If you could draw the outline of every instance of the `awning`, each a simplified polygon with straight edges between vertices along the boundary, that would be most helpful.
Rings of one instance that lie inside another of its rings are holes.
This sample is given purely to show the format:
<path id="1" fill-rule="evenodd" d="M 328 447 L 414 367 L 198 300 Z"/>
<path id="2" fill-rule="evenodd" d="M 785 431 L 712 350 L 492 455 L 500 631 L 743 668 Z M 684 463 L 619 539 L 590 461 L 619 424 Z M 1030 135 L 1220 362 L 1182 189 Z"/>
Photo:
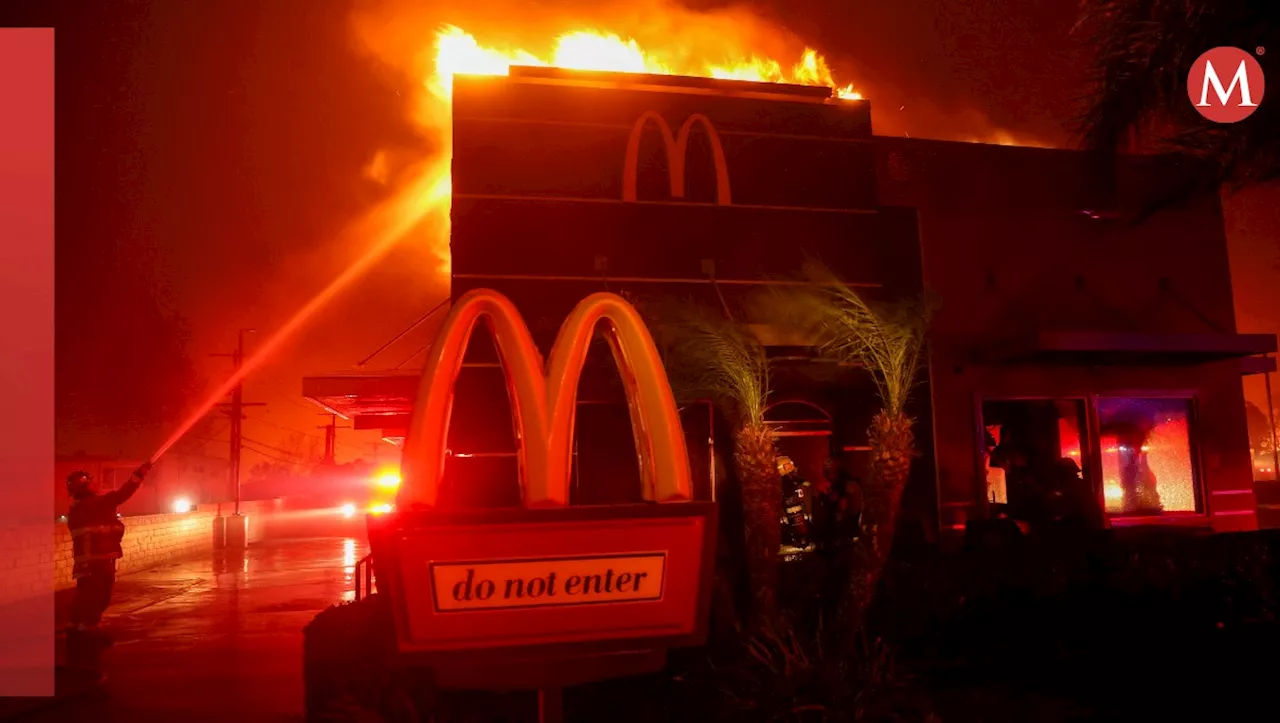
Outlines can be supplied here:
<path id="1" fill-rule="evenodd" d="M 1040 331 L 996 345 L 984 355 L 997 360 L 1094 365 L 1190 365 L 1235 358 L 1239 359 L 1274 353 L 1278 350 L 1276 336 L 1268 334 L 1185 334 Z"/>
<path id="2" fill-rule="evenodd" d="M 415 370 L 407 372 L 386 371 L 382 372 L 333 374 L 303 378 L 303 396 L 328 411 L 349 419 L 365 416 L 406 415 L 410 413 L 422 372 Z"/>
<path id="3" fill-rule="evenodd" d="M 1265 356 L 1251 356 L 1241 360 L 1243 376 L 1272 373 L 1277 371 L 1277 363 L 1275 357 Z"/>
<path id="4" fill-rule="evenodd" d="M 327 411 L 351 420 L 357 430 L 378 430 L 387 441 L 399 444 L 407 430 L 409 417 L 421 377 L 420 370 L 404 371 L 385 371 L 361 373 L 341 373 L 303 378 L 303 396 Z"/>

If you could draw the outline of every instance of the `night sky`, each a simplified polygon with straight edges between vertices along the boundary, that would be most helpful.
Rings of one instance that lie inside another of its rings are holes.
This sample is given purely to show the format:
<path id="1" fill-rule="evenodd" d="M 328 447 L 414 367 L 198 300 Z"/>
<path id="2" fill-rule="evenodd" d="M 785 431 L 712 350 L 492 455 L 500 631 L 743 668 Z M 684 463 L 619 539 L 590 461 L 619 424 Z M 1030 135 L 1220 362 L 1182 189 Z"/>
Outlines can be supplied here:
<path id="1" fill-rule="evenodd" d="M 191 0 L 164 2 L 21 2 L 0 11 L 0 21 L 10 25 L 54 25 L 57 29 L 57 401 L 59 451 L 147 456 L 200 395 L 229 371 L 229 361 L 209 355 L 232 350 L 238 328 L 274 329 L 360 252 L 341 232 L 388 193 L 361 173 L 378 148 L 431 149 L 404 117 L 414 81 L 369 59 L 352 39 L 352 3 L 335 0 Z M 898 2 L 790 0 L 759 8 L 828 56 L 839 76 L 867 89 L 878 129 L 921 137 L 962 138 L 985 126 L 1056 145 L 1070 144 L 1069 125 L 1084 90 L 1084 51 L 1071 35 L 1076 0 L 902 0 Z M 349 368 L 441 298 L 444 290 L 435 279 L 428 250 L 407 244 L 312 322 L 301 337 L 246 384 L 246 399 L 270 405 L 250 412 L 245 434 L 265 444 L 310 455 L 319 441 L 319 410 L 300 398 L 302 375 Z M 1275 331 L 1280 207 L 1266 191 L 1227 201 L 1241 331 Z M 223 455 L 225 422 L 200 429 L 190 448 Z M 340 459 L 370 452 L 376 434 L 343 432 Z M 394 366 L 426 340 L 421 332 L 372 366 Z M 562 12 L 574 3 L 512 1 L 523 12 Z"/>

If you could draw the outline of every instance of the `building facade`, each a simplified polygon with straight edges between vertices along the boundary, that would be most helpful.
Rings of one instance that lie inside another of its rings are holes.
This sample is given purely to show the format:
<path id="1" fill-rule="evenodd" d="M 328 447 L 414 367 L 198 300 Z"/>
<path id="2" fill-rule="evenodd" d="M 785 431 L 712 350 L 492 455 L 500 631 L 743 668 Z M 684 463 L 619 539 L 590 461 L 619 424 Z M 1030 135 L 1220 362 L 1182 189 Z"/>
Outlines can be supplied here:
<path id="1" fill-rule="evenodd" d="M 768 416 L 805 477 L 815 479 L 829 455 L 840 452 L 866 465 L 866 428 L 878 405 L 866 370 L 825 361 L 785 329 L 771 328 L 759 302 L 773 287 L 795 283 L 806 259 L 818 260 L 871 299 L 909 299 L 929 290 L 940 299 L 927 362 L 911 406 L 921 450 L 903 508 L 930 533 L 946 534 L 993 515 L 1032 516 L 1064 478 L 1096 500 L 1098 525 L 1177 524 L 1232 530 L 1257 526 L 1241 374 L 1267 372 L 1275 337 L 1236 335 L 1225 239 L 1216 196 L 1167 200 L 1196 169 L 1177 158 L 1125 159 L 1100 194 L 1096 163 L 1075 152 L 874 137 L 867 102 L 836 100 L 824 89 L 680 78 L 515 69 L 510 77 L 457 77 L 454 87 L 452 297 L 478 287 L 500 290 L 516 303 L 544 353 L 572 305 L 594 291 L 610 290 L 645 305 L 675 298 L 696 302 L 753 326 L 772 359 L 774 392 Z M 499 360 L 483 331 L 473 341 L 458 387 L 446 474 L 456 504 L 501 505 L 518 501 L 513 435 Z M 640 485 L 625 399 L 605 344 L 591 353 L 578 412 L 574 502 L 591 503 L 638 499 Z M 417 374 L 373 374 L 308 377 L 303 393 L 323 407 L 396 438 L 407 426 Z M 702 496 L 732 495 L 725 420 L 707 403 L 690 402 L 682 411 L 696 479 Z"/>
<path id="2" fill-rule="evenodd" d="M 950 530 L 1012 502 L 1017 491 L 1002 464 L 1045 466 L 1053 458 L 1073 461 L 1098 497 L 1108 525 L 1183 524 L 1233 530 L 1257 526 L 1241 375 L 1270 372 L 1275 337 L 1236 334 L 1225 234 L 1217 195 L 1174 196 L 1197 172 L 1184 158 L 1123 158 L 1106 198 L 1097 193 L 1097 169 L 1086 155 L 1067 151 L 878 139 L 880 202 L 914 207 L 919 215 L 924 278 L 943 300 L 934 323 L 931 368 L 940 527 Z"/>

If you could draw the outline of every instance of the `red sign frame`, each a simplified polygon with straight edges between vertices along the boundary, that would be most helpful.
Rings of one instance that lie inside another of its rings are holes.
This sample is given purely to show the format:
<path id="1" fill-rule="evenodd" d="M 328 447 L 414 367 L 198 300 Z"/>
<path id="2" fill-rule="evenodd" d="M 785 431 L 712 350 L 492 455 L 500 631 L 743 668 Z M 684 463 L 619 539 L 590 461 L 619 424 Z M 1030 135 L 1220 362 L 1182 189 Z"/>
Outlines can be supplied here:
<path id="1" fill-rule="evenodd" d="M 536 686 L 549 679 L 560 685 L 656 670 L 665 661 L 665 649 L 700 645 L 705 641 L 713 586 L 716 547 L 717 505 L 709 502 L 527 509 L 400 512 L 383 527 L 371 527 L 370 536 L 378 588 L 390 593 L 398 652 L 436 669 L 442 683 L 463 687 Z M 662 594 L 658 598 L 538 607 L 517 605 L 473 610 L 440 610 L 428 571 L 431 565 L 469 563 L 477 566 L 584 558 L 633 558 L 666 554 Z M 431 638 L 443 630 L 451 633 Z"/>

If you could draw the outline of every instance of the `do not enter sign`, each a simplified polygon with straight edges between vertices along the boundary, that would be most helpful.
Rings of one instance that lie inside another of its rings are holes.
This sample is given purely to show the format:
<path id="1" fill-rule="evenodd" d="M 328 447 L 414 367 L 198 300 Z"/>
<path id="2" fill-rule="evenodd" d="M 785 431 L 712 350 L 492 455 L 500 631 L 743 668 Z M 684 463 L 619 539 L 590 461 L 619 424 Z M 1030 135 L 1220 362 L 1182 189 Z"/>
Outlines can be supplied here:
<path id="1" fill-rule="evenodd" d="M 714 518 L 709 505 L 693 504 L 478 512 L 469 519 L 403 531 L 397 543 L 404 620 L 402 648 L 423 651 L 592 643 L 648 638 L 690 639 L 699 632 L 700 613 L 707 593 Z"/>
<path id="2" fill-rule="evenodd" d="M 656 601 L 662 598 L 666 552 L 641 555 L 624 555 L 467 563 L 435 563 L 430 566 L 435 610 L 439 612 L 509 609 L 527 607 L 646 601 Z"/>

